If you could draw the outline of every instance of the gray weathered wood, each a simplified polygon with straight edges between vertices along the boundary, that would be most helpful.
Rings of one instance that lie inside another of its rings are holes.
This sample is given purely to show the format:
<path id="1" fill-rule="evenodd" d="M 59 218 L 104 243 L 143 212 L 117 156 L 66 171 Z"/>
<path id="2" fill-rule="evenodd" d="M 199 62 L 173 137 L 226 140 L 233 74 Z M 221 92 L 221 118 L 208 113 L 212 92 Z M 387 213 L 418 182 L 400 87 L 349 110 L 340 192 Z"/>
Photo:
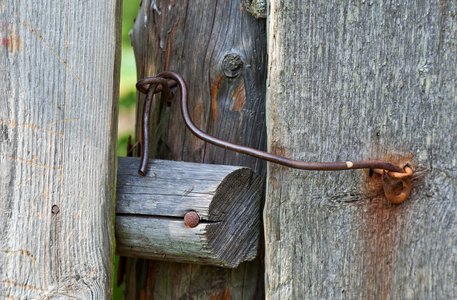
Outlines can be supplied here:
<path id="1" fill-rule="evenodd" d="M 118 157 L 118 169 L 116 203 L 116 254 L 126 256 L 180 262 L 206 264 L 230 267 L 237 267 L 241 262 L 255 259 L 259 250 L 261 197 L 263 186 L 262 179 L 249 168 L 232 166 L 203 164 L 157 160 L 150 160 L 147 173 L 144 177 L 137 174 L 141 158 Z M 200 216 L 200 224 L 194 228 L 188 228 L 184 225 L 183 218 L 188 211 L 195 211 Z"/>
<path id="2" fill-rule="evenodd" d="M 457 1 L 319 1 L 275 0 L 270 2 L 269 23 L 269 75 L 267 104 L 269 147 L 271 152 L 309 161 L 326 161 L 366 159 L 384 159 L 399 164 L 410 162 L 416 171 L 412 193 L 409 199 L 401 205 L 392 205 L 384 198 L 378 177 L 370 178 L 365 171 L 331 172 L 299 171 L 270 164 L 269 170 L 265 219 L 268 299 L 452 299 L 457 293 L 457 154 L 457 83 Z"/>
<path id="3" fill-rule="evenodd" d="M 0 27 L 1 31 L 0 60 L 0 299 L 110 299 L 113 277 L 114 233 L 114 210 L 117 118 L 120 17 L 120 1 L 111 0 L 94 2 L 80 1 L 0 0 Z"/>

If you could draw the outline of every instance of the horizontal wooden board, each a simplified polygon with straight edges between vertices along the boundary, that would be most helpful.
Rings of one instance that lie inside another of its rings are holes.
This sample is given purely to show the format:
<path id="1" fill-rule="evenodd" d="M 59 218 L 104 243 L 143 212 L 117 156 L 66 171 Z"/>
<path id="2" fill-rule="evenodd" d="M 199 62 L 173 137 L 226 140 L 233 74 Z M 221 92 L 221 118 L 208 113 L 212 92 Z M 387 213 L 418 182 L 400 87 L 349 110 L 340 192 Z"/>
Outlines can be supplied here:
<path id="1" fill-rule="evenodd" d="M 138 174 L 140 158 L 119 157 L 116 218 L 117 253 L 126 256 L 193 263 L 209 264 L 233 267 L 244 261 L 254 259 L 258 252 L 260 232 L 260 203 L 262 192 L 262 179 L 250 169 L 245 167 L 203 164 L 158 160 L 151 160 L 145 177 Z M 195 211 L 200 217 L 200 224 L 194 228 L 189 228 L 184 225 L 184 215 L 190 211 Z"/>

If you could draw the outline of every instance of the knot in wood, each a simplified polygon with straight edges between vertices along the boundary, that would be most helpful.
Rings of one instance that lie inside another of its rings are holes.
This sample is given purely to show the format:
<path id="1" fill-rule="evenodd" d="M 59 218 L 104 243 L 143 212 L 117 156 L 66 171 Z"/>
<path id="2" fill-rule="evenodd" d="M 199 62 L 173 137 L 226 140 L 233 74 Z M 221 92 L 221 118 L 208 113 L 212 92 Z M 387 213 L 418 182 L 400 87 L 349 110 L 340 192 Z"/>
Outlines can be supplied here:
<path id="1" fill-rule="evenodd" d="M 245 4 L 246 10 L 256 18 L 258 19 L 261 18 L 266 18 L 267 16 L 267 5 L 266 0 L 245 0 Z"/>
<path id="2" fill-rule="evenodd" d="M 184 222 L 185 226 L 189 228 L 193 228 L 197 226 L 199 223 L 199 219 L 200 221 L 199 215 L 194 211 L 188 211 L 184 216 Z"/>
<path id="3" fill-rule="evenodd" d="M 236 77 L 240 74 L 244 64 L 239 54 L 231 53 L 225 56 L 223 60 L 222 65 L 223 71 L 226 76 L 230 78 Z"/>

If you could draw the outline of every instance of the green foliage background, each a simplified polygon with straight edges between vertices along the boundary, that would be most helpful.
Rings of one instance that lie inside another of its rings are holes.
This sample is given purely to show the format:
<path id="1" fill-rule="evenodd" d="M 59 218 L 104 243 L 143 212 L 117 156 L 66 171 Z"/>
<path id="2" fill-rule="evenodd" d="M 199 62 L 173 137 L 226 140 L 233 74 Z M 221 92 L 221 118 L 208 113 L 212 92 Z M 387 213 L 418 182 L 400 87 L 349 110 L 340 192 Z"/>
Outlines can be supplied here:
<path id="1" fill-rule="evenodd" d="M 136 95 L 135 85 L 137 80 L 136 75 L 136 68 L 134 55 L 129 36 L 129 32 L 132 28 L 139 9 L 141 0 L 124 0 L 123 3 L 122 26 L 122 55 L 121 70 L 120 89 L 119 112 L 121 114 L 126 114 L 130 113 L 135 109 Z M 133 129 L 132 131 L 121 133 L 118 137 L 118 156 L 126 156 L 126 147 L 129 134 L 133 134 Z M 124 283 L 118 288 L 116 284 L 117 280 L 117 272 L 119 257 L 116 255 L 115 264 L 115 275 L 113 291 L 113 300 L 119 300 L 123 299 L 123 293 Z"/>
<path id="2" fill-rule="evenodd" d="M 135 59 L 129 36 L 129 32 L 133 27 L 134 21 L 137 16 L 141 0 L 124 0 L 123 6 L 122 27 L 122 56 L 121 69 L 120 90 L 119 113 L 122 114 L 131 112 L 135 109 L 136 97 L 136 91 L 135 86 L 137 79 Z M 118 136 L 118 156 L 126 156 L 126 151 L 127 140 L 129 134 L 133 134 L 133 129 L 131 132 L 122 134 Z"/>

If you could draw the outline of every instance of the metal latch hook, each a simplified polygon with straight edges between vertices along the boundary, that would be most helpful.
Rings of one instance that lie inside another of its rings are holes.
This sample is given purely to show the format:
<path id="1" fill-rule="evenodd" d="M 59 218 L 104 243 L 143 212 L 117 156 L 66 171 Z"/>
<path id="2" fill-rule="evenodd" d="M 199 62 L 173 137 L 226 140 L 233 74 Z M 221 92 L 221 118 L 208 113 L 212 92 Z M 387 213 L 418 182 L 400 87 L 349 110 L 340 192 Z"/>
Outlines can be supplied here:
<path id="1" fill-rule="evenodd" d="M 398 204 L 403 202 L 409 196 L 411 189 L 411 184 L 410 179 L 413 173 L 410 167 L 401 168 L 401 167 L 388 162 L 373 160 L 347 161 L 345 162 L 312 162 L 298 161 L 280 156 L 256 149 L 228 142 L 212 136 L 200 130 L 193 122 L 190 116 L 188 108 L 188 93 L 186 83 L 182 77 L 178 74 L 173 72 L 162 72 L 155 77 L 142 79 L 138 82 L 136 86 L 139 91 L 147 95 L 144 103 L 142 129 L 143 139 L 141 143 L 141 164 L 139 170 L 140 175 L 145 175 L 147 167 L 149 155 L 149 144 L 148 139 L 150 107 L 154 93 L 163 91 L 167 99 L 172 99 L 172 94 L 169 88 L 177 85 L 179 86 L 181 97 L 181 111 L 185 124 L 192 133 L 199 138 L 214 145 L 227 149 L 293 168 L 308 170 L 322 170 L 326 171 L 337 170 L 364 169 L 370 169 L 377 173 L 382 175 L 383 185 L 384 191 L 388 200 L 392 203 Z M 388 177 L 400 179 L 402 183 L 403 189 L 400 193 L 396 193 L 396 190 L 390 181 Z"/>
<path id="2" fill-rule="evenodd" d="M 382 182 L 385 195 L 389 202 L 395 204 L 399 204 L 405 201 L 409 197 L 412 187 L 411 178 L 413 174 L 413 170 L 407 165 L 404 167 L 405 173 L 391 172 L 385 170 L 373 169 L 375 173 L 381 174 Z"/>

